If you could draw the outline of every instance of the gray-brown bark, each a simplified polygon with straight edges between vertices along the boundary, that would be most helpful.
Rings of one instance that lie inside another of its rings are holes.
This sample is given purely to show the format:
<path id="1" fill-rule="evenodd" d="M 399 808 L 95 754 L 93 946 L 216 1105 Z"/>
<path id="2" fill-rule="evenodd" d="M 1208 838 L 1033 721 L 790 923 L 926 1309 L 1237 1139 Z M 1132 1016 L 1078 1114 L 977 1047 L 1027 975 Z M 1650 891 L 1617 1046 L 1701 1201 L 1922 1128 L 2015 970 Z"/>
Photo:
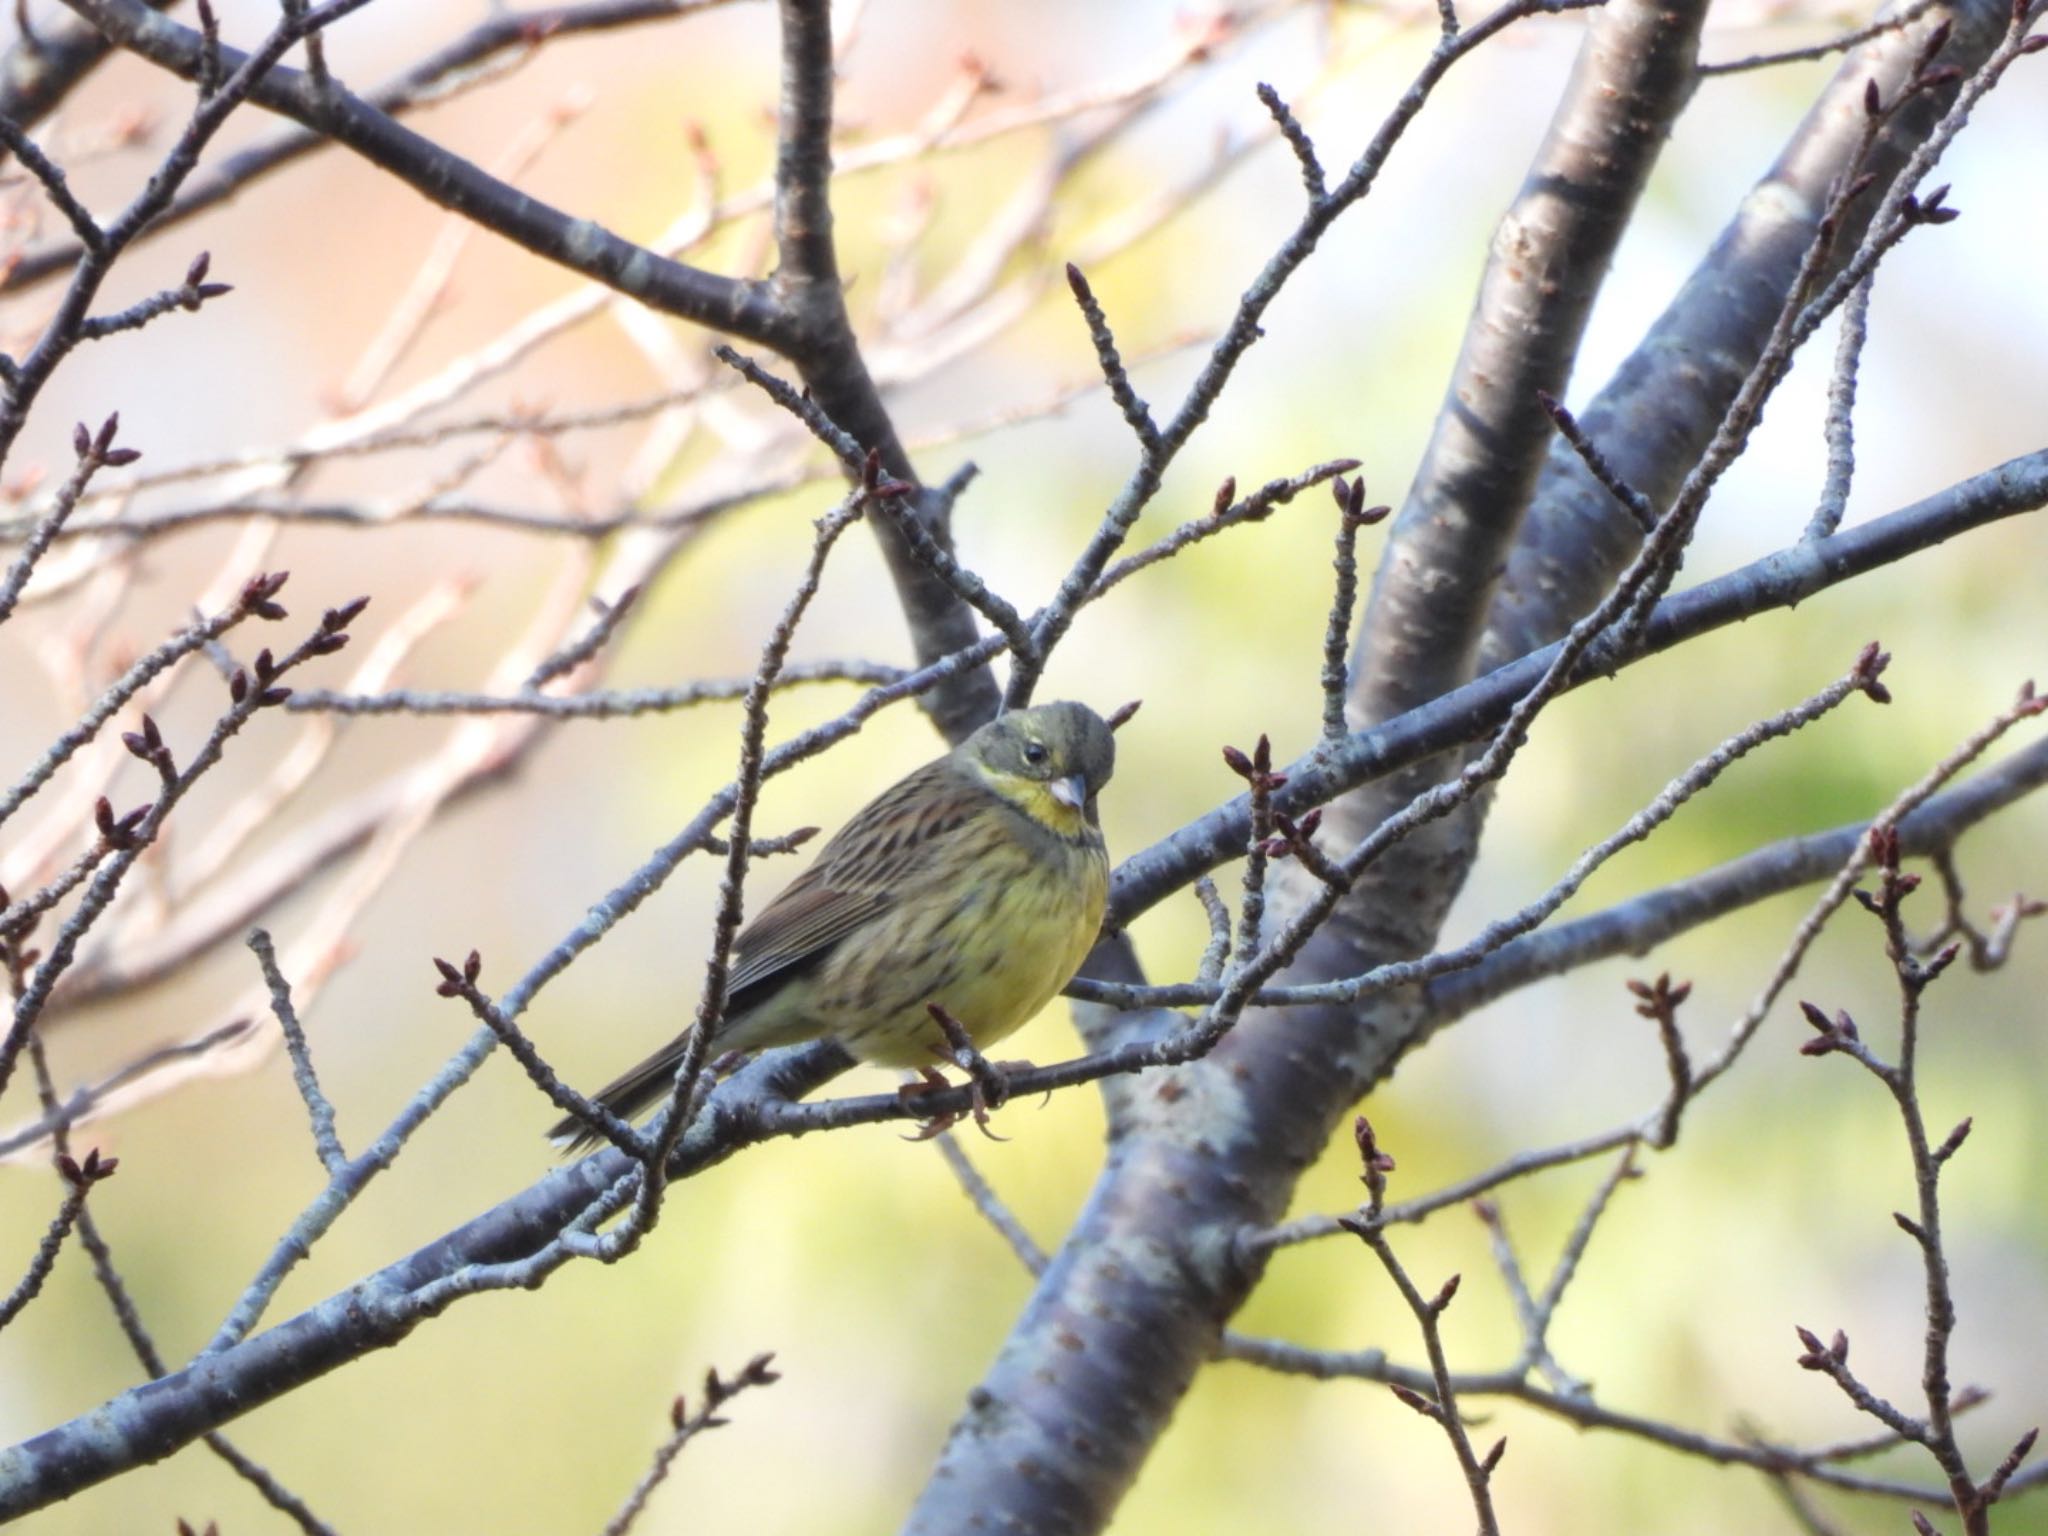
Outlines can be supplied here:
<path id="1" fill-rule="evenodd" d="M 958 1424 L 905 1529 L 919 1534 L 958 1531 L 995 1512 L 1009 1531 L 1047 1533 L 1101 1530 L 1259 1271 L 1239 1258 L 1236 1233 L 1275 1220 L 1336 1119 L 1368 1081 L 1352 1010 L 1291 1010 L 1285 1018 L 1248 1016 L 1207 1060 L 1135 1083 L 1122 1098 L 1119 1131 L 1091 1198 Z M 1360 636 L 1351 695 L 1353 721 L 1383 719 L 1465 680 L 1477 647 L 1486 606 L 1548 436 L 1534 391 L 1565 379 L 1591 299 L 1665 134 L 1689 87 L 1703 4 L 1622 4 L 1593 21 L 1577 71 L 1494 253 L 1436 440 L 1385 556 Z M 1312 944 L 1295 974 L 1312 979 L 1425 948 L 1462 875 L 1466 854 L 1427 828 L 1372 870 Z M 1430 771 L 1423 766 L 1339 801 L 1328 820 L 1346 847 L 1400 805 Z"/>

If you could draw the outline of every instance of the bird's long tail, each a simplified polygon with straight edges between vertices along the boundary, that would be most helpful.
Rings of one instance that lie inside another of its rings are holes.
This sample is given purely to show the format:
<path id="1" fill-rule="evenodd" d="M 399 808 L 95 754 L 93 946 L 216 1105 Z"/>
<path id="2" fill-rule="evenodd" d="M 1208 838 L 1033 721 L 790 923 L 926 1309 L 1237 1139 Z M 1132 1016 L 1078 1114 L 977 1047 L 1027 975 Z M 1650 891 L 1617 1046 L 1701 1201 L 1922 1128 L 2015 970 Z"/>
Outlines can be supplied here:
<path id="1" fill-rule="evenodd" d="M 667 1097 L 672 1089 L 676 1069 L 690 1035 L 686 1032 L 673 1043 L 611 1083 L 594 1096 L 594 1101 L 624 1120 L 631 1121 Z M 556 1123 L 547 1134 L 564 1156 L 576 1156 L 597 1144 L 603 1136 L 582 1120 L 571 1115 Z"/>

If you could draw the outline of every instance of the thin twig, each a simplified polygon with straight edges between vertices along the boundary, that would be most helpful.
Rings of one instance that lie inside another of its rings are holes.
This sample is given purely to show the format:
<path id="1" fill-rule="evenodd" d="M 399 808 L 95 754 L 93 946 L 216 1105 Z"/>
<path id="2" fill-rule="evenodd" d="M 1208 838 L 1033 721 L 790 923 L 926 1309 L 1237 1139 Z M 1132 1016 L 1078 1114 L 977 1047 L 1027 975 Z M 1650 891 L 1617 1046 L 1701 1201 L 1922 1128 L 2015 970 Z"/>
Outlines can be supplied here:
<path id="1" fill-rule="evenodd" d="M 1345 709 L 1349 681 L 1348 662 L 1350 625 L 1356 608 L 1358 579 L 1355 541 L 1361 529 L 1383 520 L 1391 510 L 1388 506 L 1365 507 L 1365 484 L 1362 477 L 1346 483 L 1341 477 L 1330 482 L 1339 513 L 1333 561 L 1336 581 L 1326 628 L 1321 682 L 1323 691 L 1323 729 L 1325 740 L 1341 740 L 1349 731 Z"/>
<path id="2" fill-rule="evenodd" d="M 334 652 L 347 643 L 347 626 L 362 608 L 356 603 L 327 611 L 316 630 L 285 656 L 274 660 L 268 650 L 258 655 L 252 675 L 238 671 L 230 688 L 231 703 L 183 770 L 164 781 L 155 798 L 141 809 L 118 819 L 102 798 L 98 818 L 102 835 L 118 846 L 112 856 L 103 862 L 18 998 L 10 1028 L 0 1042 L 0 1090 L 4 1090 L 23 1046 L 27 1044 L 57 982 L 69 967 L 81 940 L 107 907 L 140 854 L 157 839 L 169 814 L 201 777 L 218 763 L 228 742 L 259 710 L 283 703 L 291 691 L 277 682 L 308 660 Z M 274 600 L 286 577 L 280 573 L 251 579 L 236 610 L 277 621 L 286 614 Z"/>
<path id="3" fill-rule="evenodd" d="M 90 1258 L 95 1276 L 133 1353 L 151 1380 L 161 1380 L 169 1369 L 114 1258 L 113 1252 L 88 1207 L 81 1206 L 77 1218 L 77 1233 Z M 293 1520 L 306 1536 L 337 1536 L 298 1495 L 216 1429 L 200 1436 L 211 1451 L 254 1488 L 273 1507 Z M 58 1104 L 55 1085 L 39 1038 L 31 1041 L 30 1056 L 38 1093 L 46 1116 L 54 1116 Z M 52 1137 L 52 1157 L 61 1171 L 72 1165 L 85 1169 L 71 1158 L 67 1133 L 60 1125 Z M 100 1162 L 101 1177 L 112 1170 L 113 1159 Z"/>
<path id="4" fill-rule="evenodd" d="M 709 703 L 743 700 L 751 679 L 709 679 L 673 687 L 595 691 L 562 695 L 527 692 L 500 694 L 407 689 L 370 693 L 352 693 L 313 689 L 296 691 L 285 707 L 292 712 L 347 715 L 462 715 L 527 714 L 562 720 L 583 719 L 612 720 L 667 712 Z M 870 662 L 836 660 L 791 664 L 778 679 L 778 689 L 818 682 L 850 682 L 873 686 L 897 685 L 910 675 L 903 669 Z"/>
<path id="5" fill-rule="evenodd" d="M 93 476 L 103 466 L 130 463 L 138 456 L 133 449 L 117 449 L 112 445 L 118 428 L 118 415 L 113 415 L 92 435 L 82 424 L 75 429 L 76 467 L 23 543 L 23 547 L 0 581 L 0 623 L 6 623 L 37 565 L 72 513 Z"/>
<path id="6" fill-rule="evenodd" d="M 633 1158 L 644 1161 L 650 1153 L 650 1141 L 635 1128 L 598 1101 L 587 1098 L 564 1082 L 524 1032 L 476 985 L 482 964 L 478 953 L 472 950 L 461 967 L 438 957 L 433 962 L 442 978 L 436 992 L 443 997 L 462 997 L 476 1017 L 505 1045 L 537 1088 L 574 1122 Z"/>
<path id="7" fill-rule="evenodd" d="M 1793 49 L 1762 53 L 1731 60 L 1699 64 L 1695 72 L 1701 77 L 1724 75 L 1788 63 L 1823 58 L 1839 52 L 1845 52 L 1877 37 L 1903 29 L 1923 16 L 1942 0 L 1914 0 L 1894 15 L 1820 43 Z"/>
<path id="8" fill-rule="evenodd" d="M 1655 531 L 1658 515 L 1648 498 L 1625 480 L 1587 435 L 1571 412 L 1549 392 L 1538 391 L 1539 402 L 1559 431 L 1594 477 L 1624 509 L 1645 534 Z"/>
<path id="9" fill-rule="evenodd" d="M 728 850 L 704 986 L 667 1103 L 658 1115 L 641 1164 L 640 1182 L 631 1217 L 606 1237 L 601 1254 L 608 1262 L 633 1250 L 658 1219 L 671 1157 L 685 1129 L 709 1046 L 725 1014 L 733 949 L 743 916 L 743 891 L 749 860 L 752 817 L 764 776 L 768 699 L 799 624 L 821 582 L 825 563 L 838 539 L 876 498 L 895 493 L 894 485 L 881 479 L 878 454 L 865 459 L 860 489 L 818 522 L 809 565 L 765 645 L 745 701 L 736 789 L 728 823 Z"/>
<path id="10" fill-rule="evenodd" d="M 748 1388 L 773 1384 L 780 1376 L 771 1368 L 772 1354 L 761 1354 L 752 1359 L 732 1381 L 723 1380 L 714 1369 L 707 1373 L 701 1405 L 694 1414 L 689 1413 L 684 1397 L 678 1396 L 671 1406 L 671 1432 L 658 1447 L 650 1467 L 603 1530 L 603 1536 L 627 1536 L 654 1491 L 663 1482 L 684 1446 L 696 1435 L 729 1422 L 719 1415 L 726 1405 Z"/>
<path id="11" fill-rule="evenodd" d="M 1344 1223 L 1378 1258 L 1417 1321 L 1430 1365 L 1431 1391 L 1428 1396 L 1396 1382 L 1391 1389 L 1404 1404 L 1438 1423 L 1450 1440 L 1472 1500 L 1481 1536 L 1499 1536 L 1499 1528 L 1492 1505 L 1490 1479 L 1505 1449 L 1505 1438 L 1496 1442 L 1483 1459 L 1474 1451 L 1456 1400 L 1456 1391 L 1441 1338 L 1440 1319 L 1457 1292 L 1460 1277 L 1454 1274 L 1433 1298 L 1424 1298 L 1393 1251 L 1378 1220 L 1385 1190 L 1385 1172 L 1392 1168 L 1392 1159 L 1379 1150 L 1366 1117 L 1358 1116 L 1357 1133 L 1371 1195 L 1366 1211 Z"/>
<path id="12" fill-rule="evenodd" d="M 1034 1277 L 1042 1274 L 1048 1262 L 1048 1256 L 1013 1211 L 1007 1206 L 975 1165 L 950 1129 L 944 1129 L 931 1139 L 975 1209 L 1006 1243 L 1024 1268 Z"/>
<path id="13" fill-rule="evenodd" d="M 257 958 L 292 1065 L 294 1081 L 308 1113 L 315 1145 L 323 1167 L 332 1175 L 349 1161 L 338 1135 L 333 1106 L 321 1087 L 305 1034 L 292 1000 L 289 984 L 280 968 L 270 935 L 260 927 L 250 932 L 247 944 Z"/>
<path id="14" fill-rule="evenodd" d="M 1295 157 L 1300 168 L 1306 193 L 1312 202 L 1327 196 L 1325 173 L 1309 136 L 1288 105 L 1271 85 L 1261 81 L 1256 88 L 1256 93 Z"/>
<path id="15" fill-rule="evenodd" d="M 1871 282 L 1867 279 L 1852 290 L 1843 307 L 1835 366 L 1829 388 L 1825 432 L 1828 460 L 1825 484 L 1819 501 L 1805 531 L 1806 540 L 1829 537 L 1839 525 L 1845 511 L 1855 469 L 1853 419 L 1862 350 L 1866 341 Z"/>
<path id="16" fill-rule="evenodd" d="M 1067 281 L 1086 324 L 1105 383 L 1113 400 L 1147 456 L 1157 455 L 1161 445 L 1160 433 L 1147 405 L 1137 394 L 1131 382 L 1105 313 L 1082 272 L 1072 262 L 1066 265 Z"/>
<path id="17" fill-rule="evenodd" d="M 627 588 L 609 603 L 597 598 L 590 600 L 595 619 L 582 635 L 559 648 L 535 667 L 522 684 L 525 690 L 536 690 L 587 661 L 606 645 L 632 610 L 641 593 L 641 587 L 635 585 Z"/>
<path id="18" fill-rule="evenodd" d="M 101 1159 L 97 1148 L 90 1150 L 82 1162 L 67 1161 L 60 1168 L 66 1193 L 23 1277 L 0 1304 L 0 1331 L 4 1329 L 39 1293 L 82 1212 L 91 1185 L 113 1174 L 119 1159 Z"/>

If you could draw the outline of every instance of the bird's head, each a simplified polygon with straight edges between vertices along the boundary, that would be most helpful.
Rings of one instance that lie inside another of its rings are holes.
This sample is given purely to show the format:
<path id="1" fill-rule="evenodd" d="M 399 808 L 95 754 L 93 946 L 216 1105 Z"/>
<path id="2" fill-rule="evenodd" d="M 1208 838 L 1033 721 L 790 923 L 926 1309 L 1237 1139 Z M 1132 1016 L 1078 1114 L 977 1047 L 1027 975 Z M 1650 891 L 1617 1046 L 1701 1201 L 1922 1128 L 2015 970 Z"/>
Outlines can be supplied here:
<path id="1" fill-rule="evenodd" d="M 1063 701 L 1012 711 L 980 728 L 961 745 L 960 754 L 991 788 L 1041 823 L 1067 836 L 1077 836 L 1085 825 L 1097 825 L 1096 796 L 1112 775 L 1116 750 L 1110 726 L 1090 708 L 1077 702 Z"/>

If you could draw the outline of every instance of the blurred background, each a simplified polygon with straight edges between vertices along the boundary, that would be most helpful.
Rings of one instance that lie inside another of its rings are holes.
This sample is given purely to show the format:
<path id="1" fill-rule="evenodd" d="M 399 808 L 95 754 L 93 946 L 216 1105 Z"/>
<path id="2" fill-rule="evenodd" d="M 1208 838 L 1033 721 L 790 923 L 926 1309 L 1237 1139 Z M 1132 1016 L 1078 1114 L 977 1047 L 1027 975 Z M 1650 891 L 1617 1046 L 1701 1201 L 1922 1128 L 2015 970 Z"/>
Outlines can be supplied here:
<path id="1" fill-rule="evenodd" d="M 487 1296 L 232 1427 L 233 1437 L 342 1530 L 594 1531 L 645 1467 L 675 1393 L 770 1349 L 785 1377 L 687 1450 L 642 1530 L 891 1532 L 1030 1285 L 933 1152 L 880 1127 L 761 1147 L 679 1188 L 657 1233 L 629 1264 L 566 1268 L 538 1295 Z M 927 479 L 980 465 L 954 523 L 963 558 L 1026 611 L 1049 595 L 1133 461 L 1058 270 L 1082 260 L 1150 399 L 1177 400 L 1208 334 L 1296 217 L 1299 174 L 1252 95 L 1263 79 L 1295 103 L 1331 166 L 1347 164 L 1426 56 L 1435 12 L 1387 4 L 1261 7 L 1189 61 L 1209 22 L 1176 4 L 873 2 L 841 59 L 844 155 L 913 133 L 982 69 L 964 120 L 1158 78 L 1157 102 L 1090 151 L 974 303 L 945 314 L 941 289 L 1100 116 L 1076 115 L 842 179 L 837 224 L 854 303 Z M 2047 534 L 2024 517 L 1582 689 L 1548 712 L 1502 794 L 1448 939 L 1523 903 L 1715 743 L 1837 677 L 1870 638 L 1894 652 L 1889 710 L 1859 702 L 1751 760 L 1588 886 L 1567 917 L 1792 834 L 1869 816 L 2041 671 Z M 1866 1381 L 1911 1396 L 1922 1326 L 1919 1258 L 1888 1218 L 1912 1193 L 1902 1136 L 1878 1085 L 1840 1059 L 1802 1060 L 1788 999 L 1736 1073 L 1689 1111 L 1681 1143 L 1618 1196 L 1559 1318 L 1552 1344 L 1606 1404 L 1726 1435 L 1737 1422 L 1800 1443 L 1865 1433 L 1832 1386 L 1795 1366 L 1794 1324 L 1849 1331 Z M 71 424 L 110 412 L 157 471 L 301 440 L 325 421 L 432 380 L 581 284 L 482 231 L 454 251 L 445 215 L 359 160 L 328 150 L 143 247 L 116 270 L 112 303 L 176 282 L 201 248 L 233 296 L 84 350 L 56 377 L 5 474 L 66 467 Z M 1201 514 L 1224 475 L 1247 487 L 1339 455 L 1361 459 L 1374 499 L 1398 502 L 1437 407 L 1494 226 L 1543 130 L 1584 28 L 1570 17 L 1522 25 L 1454 71 L 1361 205 L 1295 280 L 1137 537 Z M 508 985 L 732 775 L 736 708 L 551 728 L 506 780 L 448 806 L 378 874 L 339 943 L 321 939 L 306 1024 L 348 1146 L 363 1146 L 470 1031 L 466 1013 L 433 995 L 429 956 L 482 950 L 487 988 Z M 1113 854 L 1137 851 L 1235 792 L 1215 749 L 1269 732 L 1282 759 L 1314 741 L 1333 510 L 1320 491 L 1134 579 L 1079 622 L 1040 692 L 1109 707 L 1143 697 L 1103 811 Z M 1853 523 L 2042 445 L 2048 69 L 2021 64 L 1946 158 L 1960 221 L 1909 238 L 1876 283 L 1858 413 Z M 771 10 L 739 4 L 682 24 L 566 39 L 407 121 L 557 206 L 647 240 L 702 203 L 708 157 L 729 200 L 768 168 L 776 65 Z M 1368 1104 L 1408 1198 L 1528 1148 L 1606 1128 L 1656 1102 L 1665 1066 L 1622 981 L 1666 969 L 1695 982 L 1683 1022 L 1697 1054 L 1713 1050 L 1768 974 L 1812 892 L 1769 902 L 1657 953 L 1530 989 L 1439 1036 Z M 2043 1413 L 2048 1367 L 2048 1060 L 2038 934 L 2006 970 L 1946 980 L 1930 999 L 1925 1068 L 1930 1122 L 1977 1121 L 1948 1181 L 1959 1379 L 1995 1389 L 1964 1435 L 1984 1468 Z M 286 1060 L 261 1038 L 80 1134 L 123 1160 L 93 1203 L 167 1355 L 199 1349 L 320 1178 Z M 1206 1371 L 1115 1521 L 1116 1532 L 1465 1528 L 1468 1500 L 1440 1432 L 1375 1385 L 1310 1383 L 1225 1364 Z M 283 525 L 267 534 L 294 613 L 370 592 L 362 637 L 418 622 L 404 683 L 481 688 L 539 610 L 582 597 L 590 542 L 403 517 L 377 529 Z M 1829 75 L 1825 61 L 1706 81 L 1680 122 L 1597 308 L 1569 403 L 1589 398 L 1663 307 Z M 547 1107 L 500 1052 L 297 1270 L 270 1315 L 280 1320 L 530 1183 L 550 1166 Z M 1489 1402 L 1472 1406 L 1510 1444 L 1495 1493 L 1511 1531 L 1797 1530 L 1766 1481 Z M 616 650 L 612 686 L 747 674 L 837 488 L 822 480 L 697 521 Z M 576 517 L 784 471 L 779 422 L 735 394 L 692 411 L 499 447 L 463 473 L 464 495 Z M 538 999 L 525 1026 L 586 1087 L 674 1032 L 698 988 L 717 866 L 699 858 Z M 648 314 L 598 305 L 443 412 L 596 410 L 701 376 L 706 337 Z M 1711 505 L 1685 580 L 1713 575 L 1794 540 L 1818 496 L 1831 328 L 1816 340 Z M 0 1436 L 20 1440 L 131 1386 L 138 1371 L 79 1252 L 67 1250 L 44 1298 L 0 1339 Z M 1421 1356 L 1410 1320 L 1375 1263 L 1348 1238 L 1281 1254 L 1240 1325 L 1308 1344 Z M 970 1154 L 1044 1245 L 1057 1244 L 1100 1163 L 1101 1109 L 1089 1089 L 1007 1108 Z M 162 984 L 50 1032 L 59 1080 L 75 1083 L 250 1009 L 254 964 L 235 942 Z M 186 88 L 118 58 L 67 106 L 53 140 L 92 207 L 115 208 L 176 132 Z M 288 1527 L 197 1447 L 23 1522 L 38 1534 L 168 1530 L 179 1515 L 235 1533 Z M 767 787 L 758 828 L 829 827 L 941 743 L 902 707 Z M 396 715 L 345 722 L 318 776 L 235 857 L 245 861 L 476 728 Z M 87 668 L 156 643 L 251 534 L 213 521 L 151 544 L 127 577 Z M 1463 1271 L 1447 1343 L 1464 1370 L 1506 1364 L 1517 1336 L 1478 1221 L 1456 1209 L 1396 1239 L 1423 1288 Z M 74 713 L 47 660 L 83 623 L 77 603 L 50 601 L 0 632 L 0 747 L 11 778 Z M 835 556 L 796 657 L 910 659 L 872 540 L 856 531 Z M 483 15 L 480 5 L 420 0 L 367 7 L 327 43 L 342 79 L 380 81 Z M 1826 936 L 1792 995 L 1847 1008 L 1883 1043 L 1893 1002 L 1875 925 L 1852 910 Z M 1961 845 L 1976 916 L 2043 878 L 2044 804 L 2024 803 Z M 263 716 L 189 805 L 173 860 L 263 783 L 309 721 Z M 1811 42 L 1868 19 L 1851 8 L 1733 2 L 1709 19 L 1708 58 Z M 325 464 L 307 494 L 332 502 L 409 495 L 474 448 L 447 442 Z M 1514 1185 L 1500 1204 L 1539 1277 L 1600 1175 L 1591 1165 Z M 46 1163 L 0 1166 L 0 1275 L 26 1260 L 58 1197 Z M 1185 894 L 1133 930 L 1155 980 L 1188 975 L 1205 929 Z M 446 271 L 418 337 L 365 397 L 359 369 L 424 269 Z M 262 917 L 288 950 L 362 861 L 309 882 Z M 1348 1210 L 1361 1195 L 1348 1139 L 1302 1184 L 1299 1211 Z M 690 256 L 720 272 L 760 266 L 763 219 L 734 216 Z M 201 671 L 158 711 L 172 743 L 195 739 L 218 705 Z M 775 738 L 843 710 L 849 684 L 780 695 Z M 1079 1049 L 1060 1003 L 1011 1052 L 1050 1062 Z M 49 286 L 0 303 L 9 350 L 48 313 Z M 261 0 L 228 0 L 223 35 L 247 43 L 276 13 Z M 1897 1506 L 1840 1503 L 1842 1530 L 1903 1529 Z M 2001 1531 L 2048 1530 L 2048 1501 L 2003 1509 Z M 228 126 L 223 152 L 276 132 L 253 110 Z M 204 501 L 176 484 L 135 498 L 134 513 Z M 761 864 L 753 905 L 801 866 Z M 1931 1482 L 1932 1466 L 1897 1455 L 1882 1470 Z M 305 679 L 341 686 L 354 652 Z"/>

